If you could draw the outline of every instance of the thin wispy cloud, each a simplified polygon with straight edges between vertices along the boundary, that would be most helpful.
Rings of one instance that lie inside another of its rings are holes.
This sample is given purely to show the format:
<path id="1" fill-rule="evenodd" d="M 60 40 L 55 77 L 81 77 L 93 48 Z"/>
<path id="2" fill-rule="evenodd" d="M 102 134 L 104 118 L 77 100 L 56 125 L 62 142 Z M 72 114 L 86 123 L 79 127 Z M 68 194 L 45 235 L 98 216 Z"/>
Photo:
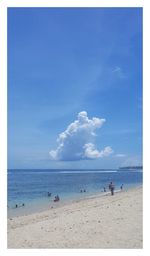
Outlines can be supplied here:
<path id="1" fill-rule="evenodd" d="M 103 150 L 99 151 L 96 147 L 93 141 L 95 141 L 96 137 L 95 130 L 101 128 L 104 123 L 107 120 L 94 117 L 91 119 L 89 119 L 86 111 L 83 111 L 78 114 L 78 118 L 74 122 L 70 124 L 64 132 L 60 133 L 57 139 L 58 145 L 57 149 L 56 150 L 52 150 L 49 152 L 51 160 L 68 161 L 73 161 L 89 159 L 90 160 L 100 158 L 107 156 L 108 156 L 114 152 L 110 146 L 105 147 Z"/>
<path id="2" fill-rule="evenodd" d="M 115 69 L 111 72 L 113 73 L 122 71 L 121 70 L 121 68 L 119 67 L 115 67 Z"/>
<path id="3" fill-rule="evenodd" d="M 126 75 L 124 71 L 123 71 L 121 67 L 117 66 L 112 70 L 112 74 L 116 75 L 117 77 L 121 79 L 126 78 Z"/>
<path id="4" fill-rule="evenodd" d="M 121 154 L 116 154 L 115 157 L 120 158 L 127 157 L 125 156 L 127 155 L 123 154 L 119 153 Z"/>
<path id="5" fill-rule="evenodd" d="M 142 157 L 140 156 L 131 156 L 126 159 L 125 160 L 121 165 L 121 167 L 126 166 L 137 166 L 142 165 Z"/>

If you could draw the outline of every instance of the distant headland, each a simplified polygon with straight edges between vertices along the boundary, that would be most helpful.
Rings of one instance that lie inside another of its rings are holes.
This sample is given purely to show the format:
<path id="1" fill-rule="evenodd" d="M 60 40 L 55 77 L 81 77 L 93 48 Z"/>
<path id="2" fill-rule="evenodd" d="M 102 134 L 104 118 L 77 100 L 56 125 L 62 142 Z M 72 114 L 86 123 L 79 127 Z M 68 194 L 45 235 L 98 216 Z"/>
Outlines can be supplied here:
<path id="1" fill-rule="evenodd" d="M 143 166 L 126 166 L 122 167 L 119 167 L 120 170 L 125 170 L 126 169 L 130 170 L 133 169 L 131 170 L 143 169 Z"/>

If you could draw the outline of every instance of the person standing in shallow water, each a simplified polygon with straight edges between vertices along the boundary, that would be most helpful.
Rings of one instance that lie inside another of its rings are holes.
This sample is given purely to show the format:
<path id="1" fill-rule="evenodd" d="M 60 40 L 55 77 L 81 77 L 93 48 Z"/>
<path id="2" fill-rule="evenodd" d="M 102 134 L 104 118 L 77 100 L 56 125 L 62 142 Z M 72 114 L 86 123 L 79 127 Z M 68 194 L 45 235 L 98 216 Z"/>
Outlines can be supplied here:
<path id="1" fill-rule="evenodd" d="M 123 183 L 120 187 L 121 191 L 123 188 Z"/>
<path id="2" fill-rule="evenodd" d="M 111 181 L 109 185 L 109 190 L 111 191 L 111 195 L 114 195 L 114 191 L 115 187 L 113 183 Z"/>

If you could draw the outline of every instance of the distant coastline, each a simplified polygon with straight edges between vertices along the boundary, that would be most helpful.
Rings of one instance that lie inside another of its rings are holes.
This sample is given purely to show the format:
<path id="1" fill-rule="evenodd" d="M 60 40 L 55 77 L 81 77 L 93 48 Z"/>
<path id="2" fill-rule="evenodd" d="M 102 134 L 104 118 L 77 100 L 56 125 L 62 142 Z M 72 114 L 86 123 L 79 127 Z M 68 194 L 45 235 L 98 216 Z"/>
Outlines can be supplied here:
<path id="1" fill-rule="evenodd" d="M 126 166 L 122 167 L 119 167 L 119 170 L 124 170 L 125 169 L 132 170 L 143 169 L 143 166 Z"/>

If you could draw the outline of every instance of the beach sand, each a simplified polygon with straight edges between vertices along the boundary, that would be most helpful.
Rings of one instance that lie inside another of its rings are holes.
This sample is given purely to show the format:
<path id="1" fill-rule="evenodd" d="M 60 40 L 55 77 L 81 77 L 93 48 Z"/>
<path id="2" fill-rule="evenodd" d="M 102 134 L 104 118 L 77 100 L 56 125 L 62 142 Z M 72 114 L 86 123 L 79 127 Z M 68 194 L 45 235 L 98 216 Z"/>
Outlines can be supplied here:
<path id="1" fill-rule="evenodd" d="M 8 220 L 8 248 L 97 248 L 101 249 L 108 248 L 118 248 L 122 249 L 127 248 L 142 248 L 142 237 L 143 239 L 142 230 L 142 187 L 137 187 L 128 190 L 119 192 L 112 196 L 109 194 L 102 196 L 97 195 L 94 197 L 84 199 L 73 202 L 66 205 L 50 209 L 46 211 L 25 216 L 16 217 Z"/>

